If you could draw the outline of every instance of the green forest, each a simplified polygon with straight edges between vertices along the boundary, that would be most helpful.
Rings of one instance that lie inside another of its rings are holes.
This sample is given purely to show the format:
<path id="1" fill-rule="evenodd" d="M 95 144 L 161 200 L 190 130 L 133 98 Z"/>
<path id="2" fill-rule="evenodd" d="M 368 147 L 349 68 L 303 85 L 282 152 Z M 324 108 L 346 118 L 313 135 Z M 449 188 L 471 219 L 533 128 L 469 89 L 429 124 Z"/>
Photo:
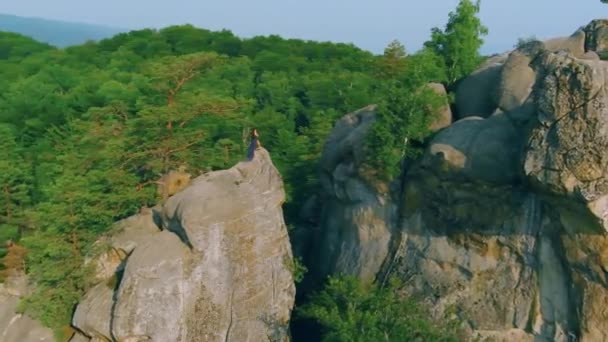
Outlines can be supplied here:
<path id="1" fill-rule="evenodd" d="M 326 137 L 337 120 L 343 115 L 370 104 L 379 104 L 377 120 L 365 144 L 368 165 L 381 180 L 390 180 L 398 174 L 401 157 L 417 155 L 420 144 L 403 145 L 404 138 L 422 143 L 430 134 L 427 127 L 441 98 L 424 87 L 430 82 L 440 82 L 448 87 L 475 69 L 482 59 L 479 52 L 486 30 L 477 18 L 479 3 L 463 0 L 449 17 L 445 27 L 433 29 L 424 48 L 410 55 L 399 41 L 391 42 L 380 56 L 347 44 L 286 39 L 274 35 L 242 39 L 227 31 L 215 32 L 187 25 L 134 31 L 96 42 L 59 49 L 13 33 L 0 32 L 0 190 L 0 240 L 17 244 L 0 250 L 4 272 L 12 269 L 25 270 L 36 286 L 34 292 L 22 302 L 21 309 L 57 331 L 68 327 L 73 308 L 89 285 L 84 261 L 94 242 L 111 228 L 112 223 L 159 202 L 155 181 L 170 170 L 184 169 L 195 176 L 210 170 L 225 169 L 244 159 L 251 129 L 257 127 L 263 146 L 268 149 L 286 185 L 287 199 L 284 209 L 287 224 L 296 224 L 300 206 L 318 188 L 317 165 Z"/>

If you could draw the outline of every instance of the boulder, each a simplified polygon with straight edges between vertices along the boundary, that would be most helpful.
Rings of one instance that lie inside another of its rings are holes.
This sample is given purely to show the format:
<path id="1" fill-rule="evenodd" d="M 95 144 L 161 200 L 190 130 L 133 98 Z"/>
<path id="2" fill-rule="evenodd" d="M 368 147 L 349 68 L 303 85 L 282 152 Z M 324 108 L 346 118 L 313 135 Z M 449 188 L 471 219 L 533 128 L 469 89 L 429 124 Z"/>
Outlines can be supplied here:
<path id="1" fill-rule="evenodd" d="M 142 208 L 139 213 L 115 223 L 110 237 L 109 238 L 109 244 L 112 248 L 124 251 L 124 253 L 129 254 L 133 251 L 140 241 L 150 235 L 159 231 L 160 231 L 158 213 L 161 207 L 156 207 L 154 208 Z"/>
<path id="2" fill-rule="evenodd" d="M 524 169 L 529 179 L 539 186 L 556 195 L 566 196 L 587 206 L 600 225 L 608 230 L 608 156 L 605 152 L 608 148 L 608 63 L 601 61 L 593 61 L 576 59 L 564 54 L 548 54 L 543 57 L 540 67 L 544 72 L 536 97 L 539 112 L 538 117 L 540 123 L 531 133 L 525 158 Z"/>
<path id="3" fill-rule="evenodd" d="M 582 57 L 585 53 L 585 47 L 586 37 L 585 30 L 579 29 L 569 37 L 565 37 L 555 38 L 544 41 L 544 45 L 547 50 L 551 52 L 566 51 L 572 55 L 576 57 Z"/>
<path id="4" fill-rule="evenodd" d="M 508 112 L 516 109 L 523 105 L 532 93 L 532 89 L 536 80 L 536 74 L 530 65 L 532 60 L 529 55 L 522 51 L 514 51 L 507 59 L 502 68 L 497 91 L 497 98 L 498 108 L 504 112 Z"/>
<path id="5" fill-rule="evenodd" d="M 432 90 L 440 96 L 445 99 L 445 101 L 442 107 L 440 107 L 437 113 L 437 117 L 431 122 L 430 126 L 430 130 L 434 132 L 438 131 L 442 129 L 451 125 L 453 119 L 452 116 L 452 112 L 450 106 L 448 102 L 447 92 L 445 88 L 442 84 L 438 83 L 430 83 L 429 85 Z"/>
<path id="6" fill-rule="evenodd" d="M 105 289 L 100 290 L 96 300 L 104 305 L 92 305 L 85 299 L 79 306 L 90 307 L 99 312 L 95 315 L 103 319 L 106 315 L 107 299 L 110 299 L 110 314 L 105 321 L 94 321 L 108 326 L 112 321 L 112 331 L 116 338 L 122 338 L 133 335 L 142 335 L 150 337 L 153 341 L 187 341 L 184 336 L 187 332 L 186 319 L 187 307 L 193 307 L 200 297 L 198 293 L 193 292 L 194 284 L 190 284 L 186 270 L 189 257 L 187 248 L 174 233 L 164 231 L 151 236 L 135 249 L 128 259 L 120 285 L 116 293 L 116 303 L 112 305 L 112 292 L 108 293 Z M 81 330 L 87 333 L 86 327 L 75 325 Z M 195 315 L 195 311 L 188 314 Z M 212 319 L 210 315 L 205 319 Z"/>
<path id="7" fill-rule="evenodd" d="M 328 138 L 321 159 L 321 173 L 320 178 L 322 186 L 321 196 L 323 203 L 318 241 L 314 244 L 316 250 L 320 251 L 311 262 L 309 267 L 311 274 L 321 280 L 329 273 L 344 273 L 358 276 L 367 281 L 373 280 L 388 251 L 392 217 L 396 210 L 390 199 L 389 185 L 381 182 L 372 182 L 362 169 L 364 140 L 374 120 L 374 106 L 370 106 L 344 116 L 335 126 Z"/>
<path id="8" fill-rule="evenodd" d="M 148 236 L 159 231 L 155 216 L 155 209 L 149 208 L 142 208 L 140 213 L 122 220 L 113 225 L 110 235 L 102 238 L 96 244 L 98 249 L 91 258 L 87 259 L 86 264 L 93 263 L 95 270 L 95 282 L 106 282 L 116 275 L 116 273 L 122 271 L 126 257 L 131 253 L 140 242 Z"/>
<path id="9" fill-rule="evenodd" d="M 586 37 L 585 47 L 586 51 L 593 51 L 601 56 L 608 52 L 608 19 L 600 19 L 598 20 L 594 20 L 585 27 Z"/>
<path id="10" fill-rule="evenodd" d="M 112 340 L 112 333 L 111 326 L 114 301 L 114 289 L 112 284 L 104 283 L 100 283 L 88 291 L 75 310 L 72 321 L 72 325 L 77 328 L 89 338 L 104 338 L 108 340 Z"/>
<path id="11" fill-rule="evenodd" d="M 497 109 L 496 94 L 498 87 L 503 65 L 503 58 L 499 57 L 487 62 L 476 71 L 469 76 L 458 82 L 455 92 L 455 96 L 456 118 L 462 118 L 473 116 L 488 117 Z"/>
<path id="12" fill-rule="evenodd" d="M 600 60 L 600 56 L 594 51 L 587 51 L 582 57 L 581 55 L 581 59 L 592 60 L 596 61 Z"/>
<path id="13" fill-rule="evenodd" d="M 461 175 L 470 180 L 475 180 L 499 184 L 506 184 L 514 182 L 520 174 L 518 166 L 521 147 L 521 134 L 505 115 L 496 115 L 487 119 L 472 117 L 460 120 L 436 135 L 430 143 L 424 162 L 450 174 Z"/>

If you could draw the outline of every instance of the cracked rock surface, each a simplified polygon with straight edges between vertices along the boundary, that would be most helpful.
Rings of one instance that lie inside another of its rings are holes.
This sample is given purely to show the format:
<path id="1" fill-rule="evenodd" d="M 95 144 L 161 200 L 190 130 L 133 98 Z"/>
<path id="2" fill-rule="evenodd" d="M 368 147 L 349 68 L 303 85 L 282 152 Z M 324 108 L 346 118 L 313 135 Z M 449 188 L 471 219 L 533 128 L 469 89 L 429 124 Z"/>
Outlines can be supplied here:
<path id="1" fill-rule="evenodd" d="M 403 281 L 406 292 L 424 298 L 438 319 L 448 312 L 456 312 L 472 341 L 608 341 L 608 313 L 605 308 L 608 293 L 608 63 L 595 57 L 605 52 L 608 45 L 608 21 L 598 19 L 569 37 L 542 42 L 530 42 L 507 54 L 493 57 L 455 87 L 455 117 L 460 119 L 437 133 L 429 142 L 421 159 L 404 163 L 402 175 L 391 184 L 379 187 L 368 181 L 361 171 L 362 152 L 346 146 L 360 146 L 373 119 L 373 106 L 348 115 L 337 124 L 326 145 L 322 162 L 322 188 L 316 197 L 322 209 L 309 257 L 310 272 L 320 278 L 330 274 L 347 273 L 365 280 L 385 281 L 392 275 Z"/>
<path id="2" fill-rule="evenodd" d="M 195 179 L 189 187 L 169 199 L 156 213 L 156 220 L 151 210 L 121 222 L 122 231 L 111 239 L 110 255 L 124 255 L 124 259 L 102 256 L 106 267 L 99 267 L 101 279 L 113 267 L 116 274 L 91 289 L 77 307 L 72 323 L 81 332 L 74 337 L 82 340 L 199 342 L 208 341 L 288 341 L 288 325 L 295 298 L 295 287 L 289 267 L 292 257 L 291 248 L 281 208 L 285 196 L 282 181 L 266 150 L 259 149 L 254 160 L 240 163 L 228 170 L 211 172 Z M 156 221 L 161 227 L 152 230 Z"/>

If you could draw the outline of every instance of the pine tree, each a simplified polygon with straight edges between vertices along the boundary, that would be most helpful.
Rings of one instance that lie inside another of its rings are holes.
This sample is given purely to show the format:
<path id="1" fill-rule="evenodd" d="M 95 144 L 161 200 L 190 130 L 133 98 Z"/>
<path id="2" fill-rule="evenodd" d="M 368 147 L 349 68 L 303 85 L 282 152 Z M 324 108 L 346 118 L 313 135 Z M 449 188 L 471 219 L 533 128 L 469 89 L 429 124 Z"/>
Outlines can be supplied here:
<path id="1" fill-rule="evenodd" d="M 402 76 L 405 71 L 406 65 L 406 58 L 407 54 L 404 45 L 397 40 L 394 40 L 385 48 L 382 56 L 378 59 L 377 66 L 377 77 L 384 79 L 398 78 Z"/>
<path id="2" fill-rule="evenodd" d="M 14 130 L 11 126 L 4 124 L 0 124 L 0 170 L 3 170 L 0 174 L 0 244 L 4 244 L 8 240 L 17 240 L 25 225 L 25 221 L 24 211 L 31 204 L 30 189 L 32 182 L 31 167 L 22 154 L 24 150 L 16 143 L 15 138 Z"/>

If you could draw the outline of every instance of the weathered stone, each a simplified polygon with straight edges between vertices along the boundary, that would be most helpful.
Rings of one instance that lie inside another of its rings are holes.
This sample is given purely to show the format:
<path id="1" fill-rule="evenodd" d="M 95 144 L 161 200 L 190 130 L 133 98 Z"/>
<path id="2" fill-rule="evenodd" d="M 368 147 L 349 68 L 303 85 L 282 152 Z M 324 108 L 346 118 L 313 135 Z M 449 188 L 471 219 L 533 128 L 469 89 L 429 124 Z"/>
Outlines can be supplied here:
<path id="1" fill-rule="evenodd" d="M 109 239 L 109 244 L 112 248 L 123 250 L 126 254 L 130 254 L 141 240 L 146 238 L 146 237 L 159 231 L 160 229 L 158 225 L 160 223 L 156 217 L 156 211 L 161 208 L 142 208 L 139 214 L 134 215 L 118 222 L 114 225 L 112 233 Z"/>
<path id="2" fill-rule="evenodd" d="M 383 282 L 393 275 L 404 281 L 404 290 L 429 304 L 433 317 L 440 318 L 447 312 L 457 312 L 470 339 L 485 341 L 600 341 L 608 339 L 605 303 L 608 298 L 608 153 L 608 64 L 584 53 L 581 47 L 585 35 L 579 31 L 567 40 L 549 42 L 548 50 L 541 49 L 542 43 L 532 43 L 510 53 L 508 58 L 488 63 L 457 86 L 458 116 L 469 116 L 438 132 L 429 143 L 422 159 L 408 162 L 400 179 L 390 187 L 381 188 L 370 186 L 360 172 L 357 147 L 346 146 L 365 138 L 370 111 L 352 113 L 337 125 L 329 140 L 322 170 L 322 215 L 312 263 L 327 274 L 345 273 Z M 480 85 L 473 101 L 462 101 L 466 92 Z M 374 241 L 366 236 L 380 231 Z M 489 78 L 472 82 L 483 73 Z M 496 68 L 494 77 L 487 71 Z"/>
<path id="3" fill-rule="evenodd" d="M 283 183 L 266 150 L 259 148 L 253 161 L 243 162 L 228 170 L 208 173 L 192 181 L 189 187 L 171 197 L 160 210 L 144 209 L 141 213 L 120 222 L 114 227 L 112 235 L 100 241 L 98 245 L 111 247 L 95 259 L 99 284 L 92 288 L 78 305 L 73 320 L 73 325 L 93 341 L 107 341 L 132 342 L 155 341 L 193 342 L 204 341 L 286 341 L 288 337 L 288 324 L 295 297 L 295 287 L 290 269 L 293 261 L 290 244 L 282 214 L 281 206 L 285 198 Z M 158 224 L 166 229 L 159 230 Z"/>
<path id="4" fill-rule="evenodd" d="M 578 291 L 578 300 L 581 304 L 580 311 L 581 332 L 580 341 L 603 341 L 608 339 L 607 325 L 608 321 L 608 314 L 605 303 L 608 298 L 608 283 L 605 277 L 608 266 L 608 235 L 593 235 L 581 233 L 575 233 L 562 236 L 565 257 L 572 270 L 571 280 L 572 284 Z M 574 222 L 564 222 L 565 224 L 578 223 Z"/>
<path id="5" fill-rule="evenodd" d="M 608 80 L 608 62 L 575 59 L 565 55 L 545 54 L 541 66 L 544 73 L 536 96 L 541 124 L 532 131 L 524 166 L 526 173 L 531 180 L 556 195 L 565 195 L 588 206 L 589 210 L 597 217 L 598 223 L 608 230 L 608 156 L 605 152 L 608 148 L 608 91 L 606 87 Z"/>
<path id="6" fill-rule="evenodd" d="M 28 341 L 51 342 L 55 341 L 54 336 L 51 330 L 42 326 L 39 322 L 32 319 L 25 315 L 16 313 L 19 301 L 19 297 L 14 296 L 7 294 L 3 288 L 0 288 L 0 341 L 5 342 L 21 342 Z"/>
<path id="7" fill-rule="evenodd" d="M 116 273 L 116 283 L 102 282 L 89 291 L 78 306 L 74 318 L 74 326 L 93 339 L 105 339 L 125 342 L 158 341 L 194 342 L 203 341 L 284 341 L 288 339 L 288 324 L 295 297 L 295 287 L 290 269 L 292 261 L 291 249 L 281 209 L 285 196 L 281 178 L 264 149 L 258 149 L 254 160 L 241 163 L 229 170 L 213 172 L 195 179 L 190 186 L 169 199 L 162 209 L 162 221 L 166 230 L 158 231 L 151 213 L 135 216 L 122 222 L 109 241 L 113 248 L 127 252 L 122 276 Z"/>
<path id="8" fill-rule="evenodd" d="M 331 174 L 341 162 L 342 156 L 351 155 L 352 161 L 358 165 L 363 162 L 363 143 L 366 135 L 373 121 L 374 123 L 376 106 L 372 105 L 361 109 L 345 116 L 336 123 L 330 135 L 327 140 L 321 159 L 321 166 L 323 170 L 321 177 L 323 182 L 323 177 Z"/>
<path id="9" fill-rule="evenodd" d="M 74 313 L 72 321 L 72 325 L 84 333 L 89 337 L 104 338 L 108 340 L 112 340 L 111 324 L 112 320 L 112 312 L 114 304 L 114 289 L 111 284 L 104 283 L 100 283 L 87 292 L 83 299 L 79 303 Z"/>
<path id="10" fill-rule="evenodd" d="M 586 35 L 584 30 L 580 29 L 573 34 L 569 37 L 556 38 L 548 40 L 543 42 L 546 49 L 551 52 L 566 51 L 574 56 L 579 57 L 583 56 L 585 52 L 585 45 Z"/>
<path id="11" fill-rule="evenodd" d="M 521 148 L 521 134 L 504 115 L 496 115 L 486 119 L 471 117 L 458 121 L 446 129 L 438 133 L 431 142 L 426 157 L 427 163 L 434 165 L 447 172 L 461 174 L 469 179 L 498 183 L 510 183 L 517 179 L 519 175 L 518 165 Z"/>
<path id="12" fill-rule="evenodd" d="M 518 51 L 513 51 L 509 56 L 502 68 L 497 93 L 498 97 L 497 100 L 498 106 L 502 111 L 507 112 L 516 109 L 524 104 L 529 97 L 536 79 L 536 74 L 530 65 L 532 59 L 525 53 Z"/>
<path id="13" fill-rule="evenodd" d="M 581 59 L 592 60 L 596 61 L 600 60 L 600 56 L 594 51 L 587 51 L 584 55 L 580 57 Z"/>
<path id="14" fill-rule="evenodd" d="M 122 263 L 126 259 L 127 255 L 125 251 L 121 249 L 111 248 L 109 250 L 103 253 L 98 257 L 94 259 L 95 269 L 95 278 L 96 282 L 101 282 L 106 281 L 113 277 L 120 268 Z"/>
<path id="15" fill-rule="evenodd" d="M 437 116 L 431 123 L 430 128 L 431 131 L 435 132 L 440 130 L 451 125 L 453 119 L 452 116 L 452 112 L 448 100 L 447 93 L 445 88 L 442 84 L 438 83 L 430 83 L 429 85 L 434 92 L 445 99 L 443 106 L 438 109 Z"/>
<path id="16" fill-rule="evenodd" d="M 105 282 L 109 280 L 122 270 L 126 258 L 142 240 L 144 240 L 150 235 L 159 232 L 155 217 L 155 209 L 147 208 L 142 208 L 142 210 L 137 214 L 122 220 L 114 224 L 110 235 L 102 238 L 96 243 L 98 250 L 93 253 L 94 257 L 87 259 L 86 264 L 92 263 L 95 268 L 95 282 Z"/>
<path id="17" fill-rule="evenodd" d="M 493 61 L 487 63 L 472 74 L 459 82 L 456 88 L 455 94 L 456 110 L 455 114 L 457 118 L 463 118 L 473 116 L 488 117 L 497 109 L 496 94 L 498 90 L 498 84 L 501 74 L 503 64 L 501 58 L 497 58 Z"/>
<path id="18" fill-rule="evenodd" d="M 315 245 L 319 252 L 310 263 L 311 273 L 320 279 L 330 273 L 343 273 L 356 275 L 368 281 L 372 281 L 387 254 L 390 240 L 390 222 L 396 208 L 390 202 L 387 183 L 372 183 L 362 170 L 364 139 L 374 119 L 374 107 L 367 107 L 341 118 L 327 140 L 326 147 L 321 158 L 321 172 L 322 196 L 324 202 L 319 240 Z"/>
<path id="19" fill-rule="evenodd" d="M 175 234 L 164 231 L 149 237 L 136 248 L 130 256 L 124 271 L 123 277 L 116 294 L 116 303 L 113 308 L 109 306 L 113 311 L 105 324 L 112 322 L 114 336 L 119 339 L 132 335 L 145 335 L 159 341 L 181 341 L 185 332 L 184 315 L 185 307 L 198 299 L 191 289 L 186 272 L 188 257 L 188 249 Z M 101 288 L 102 294 L 96 299 L 105 305 L 95 305 L 96 316 L 105 317 L 108 299 L 112 300 L 112 294 Z M 86 333 L 85 327 L 77 326 Z M 86 297 L 82 304 L 87 305 Z"/>
<path id="20" fill-rule="evenodd" d="M 77 332 L 70 338 L 69 342 L 90 342 L 91 340 L 91 339 L 84 335 L 78 332 Z"/>
<path id="21" fill-rule="evenodd" d="M 608 19 L 601 19 L 599 20 L 594 20 L 585 27 L 586 36 L 585 49 L 588 51 L 593 51 L 601 55 L 605 54 L 608 50 Z"/>
<path id="22" fill-rule="evenodd" d="M 480 342 L 510 342 L 514 341 L 521 342 L 533 342 L 538 340 L 536 336 L 522 329 L 511 329 L 504 331 L 492 331 L 494 330 L 487 331 L 479 330 L 475 331 L 472 335 L 472 340 Z"/>

